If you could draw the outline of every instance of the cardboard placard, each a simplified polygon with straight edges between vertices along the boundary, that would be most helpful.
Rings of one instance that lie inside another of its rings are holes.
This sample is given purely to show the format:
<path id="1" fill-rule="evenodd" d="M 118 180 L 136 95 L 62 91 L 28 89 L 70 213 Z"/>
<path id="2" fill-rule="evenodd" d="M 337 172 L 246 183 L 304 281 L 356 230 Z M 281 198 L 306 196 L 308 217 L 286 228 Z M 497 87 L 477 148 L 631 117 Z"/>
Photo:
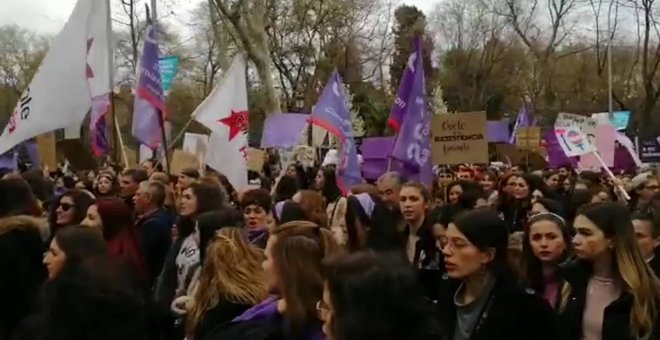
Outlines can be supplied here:
<path id="1" fill-rule="evenodd" d="M 170 173 L 174 175 L 178 175 L 185 169 L 193 168 L 199 170 L 200 164 L 199 160 L 196 155 L 189 153 L 183 151 L 179 149 L 173 151 L 171 165 Z"/>
<path id="2" fill-rule="evenodd" d="M 248 155 L 247 166 L 248 170 L 254 171 L 259 173 L 263 173 L 263 167 L 265 160 L 266 152 L 263 150 L 255 148 L 248 148 Z"/>
<path id="3" fill-rule="evenodd" d="M 294 151 L 293 158 L 294 162 L 300 162 L 303 166 L 308 167 L 313 167 L 316 160 L 316 149 L 310 146 L 300 145 L 295 148 Z"/>
<path id="4" fill-rule="evenodd" d="M 57 168 L 56 145 L 55 137 L 54 133 L 46 133 L 36 137 L 37 147 L 41 162 L 41 166 L 47 166 L 51 171 L 55 171 Z"/>
<path id="5" fill-rule="evenodd" d="M 203 134 L 185 133 L 183 145 L 182 150 L 188 153 L 193 154 L 197 156 L 201 164 L 206 159 L 206 155 L 208 147 L 209 140 L 209 136 Z"/>
<path id="6" fill-rule="evenodd" d="M 516 144 L 518 148 L 531 150 L 535 150 L 540 147 L 541 139 L 541 131 L 540 127 L 526 127 L 524 128 L 518 128 L 516 136 Z"/>
<path id="7" fill-rule="evenodd" d="M 488 144 L 486 136 L 487 121 L 485 112 L 472 112 L 468 113 L 463 113 L 443 115 L 434 115 L 432 118 L 432 136 L 431 146 L 433 163 L 437 165 L 450 165 L 468 163 L 488 163 Z"/>

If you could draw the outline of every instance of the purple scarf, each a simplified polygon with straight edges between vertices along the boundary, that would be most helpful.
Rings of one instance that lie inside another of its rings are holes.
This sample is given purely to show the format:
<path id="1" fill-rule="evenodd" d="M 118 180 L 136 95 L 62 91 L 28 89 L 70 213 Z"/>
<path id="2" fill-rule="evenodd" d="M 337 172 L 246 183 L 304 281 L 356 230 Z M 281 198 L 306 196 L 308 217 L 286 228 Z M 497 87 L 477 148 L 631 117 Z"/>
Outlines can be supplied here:
<path id="1" fill-rule="evenodd" d="M 249 321 L 256 320 L 276 320 L 283 317 L 277 310 L 277 302 L 279 298 L 275 296 L 271 296 L 262 302 L 252 307 L 239 316 L 234 319 L 233 322 Z M 321 329 L 314 329 L 309 335 L 308 340 L 325 340 L 326 338 Z"/>

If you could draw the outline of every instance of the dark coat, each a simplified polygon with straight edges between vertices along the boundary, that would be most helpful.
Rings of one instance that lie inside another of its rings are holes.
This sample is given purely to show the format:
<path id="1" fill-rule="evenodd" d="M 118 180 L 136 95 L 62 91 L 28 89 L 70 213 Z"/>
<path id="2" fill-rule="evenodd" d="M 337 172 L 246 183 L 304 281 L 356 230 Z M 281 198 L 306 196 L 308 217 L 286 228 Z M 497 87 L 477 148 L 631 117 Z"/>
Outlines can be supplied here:
<path id="1" fill-rule="evenodd" d="M 28 216 L 14 216 L 0 219 L 0 277 L 0 305 L 0 339 L 9 339 L 23 319 L 32 312 L 36 304 L 36 298 L 39 289 L 47 277 L 47 271 L 43 263 L 43 255 L 46 250 L 42 236 L 48 229 L 48 221 Z"/>
<path id="2" fill-rule="evenodd" d="M 161 271 L 171 244 L 171 230 L 175 217 L 163 209 L 160 209 L 136 221 L 136 226 L 142 251 L 144 256 L 148 274 L 149 284 L 153 285 Z"/>
<path id="3" fill-rule="evenodd" d="M 590 264 L 579 261 L 571 261 L 560 266 L 560 273 L 565 280 L 571 284 L 571 294 L 566 306 L 559 316 L 559 320 L 564 340 L 576 340 L 581 339 L 583 314 L 586 302 L 586 298 L 588 282 L 593 273 Z M 603 320 L 602 333 L 602 340 L 623 340 L 636 339 L 630 333 L 630 313 L 633 302 L 633 297 L 629 292 L 622 291 L 621 296 L 605 308 Z M 660 330 L 657 320 L 654 321 L 654 330 L 650 340 L 656 340 L 660 339 Z"/>
<path id="4" fill-rule="evenodd" d="M 650 262 L 649 260 L 648 264 L 651 268 L 657 277 L 660 278 L 660 249 L 656 248 L 654 257 Z"/>
<path id="5" fill-rule="evenodd" d="M 491 292 L 470 340 L 559 340 L 559 333 L 557 329 L 556 319 L 550 306 L 531 289 L 525 289 L 517 284 L 514 279 L 502 279 L 497 282 Z M 454 295 L 459 287 L 459 283 L 449 279 L 445 275 L 441 284 L 440 298 L 437 302 L 437 310 L 443 328 L 448 335 L 448 339 L 453 339 L 456 323 L 456 308 L 454 302 Z"/>
<path id="6" fill-rule="evenodd" d="M 195 333 L 195 339 L 199 339 L 210 333 L 210 331 L 219 326 L 229 322 L 247 310 L 251 305 L 240 304 L 227 301 L 220 301 L 216 306 L 208 310 L 201 321 L 197 326 Z"/>

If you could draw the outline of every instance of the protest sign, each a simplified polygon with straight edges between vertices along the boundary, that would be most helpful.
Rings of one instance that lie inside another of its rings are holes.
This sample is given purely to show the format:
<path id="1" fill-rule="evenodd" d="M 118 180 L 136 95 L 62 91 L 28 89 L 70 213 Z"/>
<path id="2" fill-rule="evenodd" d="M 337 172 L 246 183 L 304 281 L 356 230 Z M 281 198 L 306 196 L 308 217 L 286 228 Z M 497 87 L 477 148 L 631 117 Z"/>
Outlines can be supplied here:
<path id="1" fill-rule="evenodd" d="M 295 147 L 293 157 L 294 162 L 300 162 L 303 166 L 308 167 L 313 167 L 316 160 L 316 151 L 313 147 L 302 145 Z"/>
<path id="2" fill-rule="evenodd" d="M 655 163 L 660 162 L 660 135 L 651 135 L 649 136 L 644 136 L 639 138 L 639 157 L 642 162 L 649 163 Z"/>
<path id="3" fill-rule="evenodd" d="M 631 112 L 629 111 L 613 111 L 611 118 L 609 112 L 594 113 L 591 117 L 595 119 L 600 123 L 609 123 L 613 125 L 617 131 L 625 130 L 629 123 Z"/>
<path id="4" fill-rule="evenodd" d="M 183 151 L 188 153 L 197 156 L 201 164 L 205 159 L 208 148 L 209 136 L 203 134 L 185 133 L 184 138 L 182 149 Z"/>
<path id="5" fill-rule="evenodd" d="M 595 152 L 599 152 L 603 160 L 608 167 L 613 167 L 614 165 L 615 146 L 616 136 L 616 131 L 614 125 L 608 123 L 606 124 L 599 124 L 596 129 L 595 145 Z M 592 153 L 581 156 L 579 164 L 581 169 L 595 168 L 599 169 L 601 165 L 597 158 Z"/>
<path id="6" fill-rule="evenodd" d="M 488 163 L 488 143 L 486 137 L 486 131 L 487 121 L 485 112 L 472 112 L 465 113 L 442 115 L 434 115 L 432 118 L 432 141 L 431 146 L 433 163 L 437 165 L 471 163 Z"/>
<path id="7" fill-rule="evenodd" d="M 597 123 L 595 119 L 583 116 L 565 113 L 559 113 L 555 122 L 554 131 L 557 139 L 562 149 L 567 157 L 579 156 L 593 151 L 593 141 L 595 138 Z"/>
<path id="8" fill-rule="evenodd" d="M 248 170 L 254 171 L 259 173 L 263 173 L 263 167 L 265 162 L 266 152 L 263 150 L 255 148 L 248 148 L 248 155 L 247 166 Z"/>
<path id="9" fill-rule="evenodd" d="M 199 170 L 200 164 L 199 160 L 196 155 L 189 153 L 179 149 L 173 151 L 171 165 L 170 173 L 174 175 L 178 175 L 185 169 L 193 168 Z"/>
<path id="10" fill-rule="evenodd" d="M 516 138 L 516 144 L 518 148 L 530 150 L 535 150 L 540 147 L 541 137 L 541 131 L 540 127 L 526 127 L 524 128 L 518 128 Z"/>
<path id="11" fill-rule="evenodd" d="M 39 155 L 43 166 L 47 166 L 50 170 L 55 171 L 57 168 L 56 145 L 54 132 L 38 135 L 36 138 L 37 146 Z"/>

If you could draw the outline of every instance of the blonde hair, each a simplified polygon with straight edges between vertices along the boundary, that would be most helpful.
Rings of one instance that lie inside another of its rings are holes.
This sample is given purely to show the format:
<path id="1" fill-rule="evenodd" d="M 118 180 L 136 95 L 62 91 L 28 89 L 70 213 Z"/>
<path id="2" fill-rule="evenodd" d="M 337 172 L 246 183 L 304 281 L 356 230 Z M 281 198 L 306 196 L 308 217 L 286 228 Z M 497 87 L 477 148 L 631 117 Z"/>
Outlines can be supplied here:
<path id="1" fill-rule="evenodd" d="M 630 324 L 636 338 L 642 340 L 650 339 L 653 332 L 654 325 L 658 316 L 658 301 L 660 301 L 660 282 L 652 270 L 644 260 L 638 247 L 632 246 L 622 238 L 615 238 L 614 250 L 614 256 L 619 275 L 624 284 L 626 289 L 633 297 L 633 303 L 630 316 Z"/>
<path id="2" fill-rule="evenodd" d="M 327 214 L 324 208 L 324 200 L 322 195 L 318 192 L 310 190 L 301 190 L 297 193 L 300 195 L 300 200 L 299 204 L 308 216 L 312 222 L 317 224 L 323 228 L 328 228 L 328 219 Z"/>
<path id="3" fill-rule="evenodd" d="M 188 336 L 193 336 L 196 329 L 203 319 L 207 311 L 214 307 L 223 300 L 232 303 L 248 305 L 254 305 L 267 298 L 267 291 L 265 275 L 262 266 L 264 256 L 261 250 L 249 244 L 248 240 L 240 228 L 224 228 L 216 232 L 207 247 L 207 255 L 202 266 L 198 287 L 194 297 L 194 304 L 188 315 L 186 329 Z"/>

